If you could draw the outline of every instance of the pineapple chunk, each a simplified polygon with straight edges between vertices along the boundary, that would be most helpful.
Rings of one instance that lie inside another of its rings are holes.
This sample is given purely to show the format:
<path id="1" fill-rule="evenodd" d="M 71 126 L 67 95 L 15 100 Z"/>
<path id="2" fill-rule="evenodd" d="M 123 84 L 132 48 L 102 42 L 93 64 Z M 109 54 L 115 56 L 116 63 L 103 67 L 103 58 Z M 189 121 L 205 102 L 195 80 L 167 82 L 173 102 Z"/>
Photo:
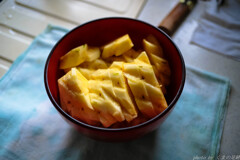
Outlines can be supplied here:
<path id="1" fill-rule="evenodd" d="M 90 97 L 91 103 L 94 109 L 99 113 L 100 121 L 105 127 L 108 127 L 114 123 L 118 121 L 119 122 L 124 121 L 125 119 L 122 112 L 120 105 L 112 99 L 112 98 L 109 94 L 110 91 L 113 95 L 111 81 L 109 84 L 109 81 L 90 80 L 88 81 L 89 87 Z M 107 89 L 107 93 L 105 90 L 103 89 Z"/>
<path id="2" fill-rule="evenodd" d="M 104 58 L 105 62 L 112 63 L 118 61 L 125 61 L 125 59 L 122 55 L 120 56 L 112 56 L 105 59 Z"/>
<path id="3" fill-rule="evenodd" d="M 91 76 L 91 79 L 96 80 L 102 80 L 102 81 L 106 80 L 110 80 L 109 74 L 107 69 L 100 69 L 96 70 Z"/>
<path id="4" fill-rule="evenodd" d="M 140 52 L 133 50 L 135 49 L 131 49 L 129 50 L 122 55 L 125 61 L 128 62 L 132 62 L 140 53 Z"/>
<path id="5" fill-rule="evenodd" d="M 137 65 L 132 63 L 125 63 L 123 66 L 123 70 L 124 74 L 127 79 L 127 81 L 136 102 L 138 109 L 145 115 L 149 117 L 152 117 L 156 115 L 154 108 L 154 107 L 151 102 L 146 89 L 144 83 L 141 79 L 141 75 L 139 69 Z"/>
<path id="6" fill-rule="evenodd" d="M 154 36 L 150 35 L 145 39 L 143 39 L 143 46 L 144 50 L 148 53 L 146 54 L 153 54 L 160 57 L 163 57 L 163 50 L 161 46 L 158 42 L 158 41 Z"/>
<path id="7" fill-rule="evenodd" d="M 157 38 L 152 35 L 148 35 L 146 38 L 146 40 L 156 45 L 160 46 L 160 45 L 157 39 L 155 39 Z"/>
<path id="8" fill-rule="evenodd" d="M 99 123 L 99 118 L 97 113 L 92 106 L 90 102 L 89 94 L 88 85 L 87 81 L 76 68 L 72 68 L 70 71 L 58 80 L 58 84 L 60 97 L 60 101 L 62 109 L 68 113 L 74 118 L 78 119 L 89 124 L 95 125 Z"/>
<path id="9" fill-rule="evenodd" d="M 137 111 L 134 105 L 132 96 L 129 94 L 131 94 L 128 87 L 126 83 L 127 83 L 122 71 L 123 70 L 115 69 L 109 69 L 110 78 L 111 78 L 113 86 L 113 90 L 115 94 L 115 96 L 118 101 L 121 105 L 121 106 L 125 119 L 129 122 L 135 118 L 137 117 Z"/>
<path id="10" fill-rule="evenodd" d="M 123 71 L 126 78 L 128 79 L 128 76 L 131 76 L 136 77 L 140 79 L 142 79 L 141 76 L 139 69 L 139 68 L 136 64 L 132 63 L 124 63 L 123 66 Z"/>
<path id="11" fill-rule="evenodd" d="M 151 60 L 156 67 L 158 71 L 167 75 L 170 75 L 171 73 L 169 65 L 167 60 L 164 59 L 155 55 L 151 55 Z"/>
<path id="12" fill-rule="evenodd" d="M 122 54 L 133 47 L 133 44 L 128 34 L 125 35 L 109 43 L 104 46 L 103 47 L 102 58 L 105 59 L 112 56 L 113 55 L 118 56 Z"/>
<path id="13" fill-rule="evenodd" d="M 153 69 L 151 65 L 143 64 L 138 64 L 137 67 L 138 67 L 140 72 L 141 78 L 144 82 L 151 84 L 151 85 L 159 87 L 159 84 L 156 77 Z"/>
<path id="14" fill-rule="evenodd" d="M 133 94 L 137 105 L 139 110 L 145 115 L 149 117 L 153 117 L 157 115 L 157 113 L 155 111 L 153 104 L 151 102 L 150 98 L 146 89 L 143 82 L 140 80 L 134 77 L 127 75 L 127 78 L 129 86 Z"/>
<path id="15" fill-rule="evenodd" d="M 75 48 L 71 50 L 66 54 L 60 58 L 60 64 L 59 68 L 62 69 L 64 69 L 74 67 L 79 65 L 85 61 L 87 56 L 86 55 L 87 47 L 86 43 L 85 45 L 81 45 L 80 47 Z"/>
<path id="16" fill-rule="evenodd" d="M 132 100 L 130 96 L 130 93 L 127 87 L 125 78 L 123 74 L 122 70 L 116 69 L 100 69 L 95 72 L 92 75 L 92 79 L 97 80 L 101 80 L 102 84 L 101 84 L 103 89 L 109 97 L 111 97 L 113 101 L 115 101 L 121 105 L 121 108 L 124 116 L 127 121 L 131 121 L 132 120 L 137 116 L 137 112 Z"/>
<path id="17" fill-rule="evenodd" d="M 138 107 L 141 112 L 149 117 L 152 117 L 163 111 L 166 107 L 167 109 L 167 104 L 159 84 L 156 77 L 154 73 L 153 67 L 150 64 L 150 62 L 145 52 L 143 52 L 131 63 L 125 63 L 123 66 L 123 70 L 127 79 L 128 79 L 128 83 L 135 98 Z M 147 92 L 144 94 L 142 93 Z M 151 102 L 152 106 L 150 104 Z"/>
<path id="18" fill-rule="evenodd" d="M 92 47 L 88 46 L 86 56 L 86 60 L 87 62 L 91 62 L 99 58 L 100 56 L 100 49 L 97 47 Z"/>
<path id="19" fill-rule="evenodd" d="M 122 70 L 124 62 L 117 62 L 119 61 L 115 62 L 117 61 L 113 62 L 109 68 L 111 69 L 115 69 L 113 68 L 118 69 Z"/>
<path id="20" fill-rule="evenodd" d="M 154 67 L 155 65 L 155 73 L 157 77 L 157 78 L 164 87 L 168 85 L 169 85 L 170 81 L 170 79 L 171 71 L 167 60 L 164 59 L 152 54 L 150 57 L 151 61 L 153 65 Z"/>
<path id="21" fill-rule="evenodd" d="M 95 70 L 85 68 L 77 67 L 77 70 L 88 80 L 89 80 L 91 76 L 95 71 Z"/>
<path id="22" fill-rule="evenodd" d="M 84 68 L 93 69 L 94 70 L 108 68 L 108 64 L 104 61 L 101 59 L 97 59 L 91 62 L 86 62 L 82 63 L 79 67 Z"/>
<path id="23" fill-rule="evenodd" d="M 165 110 L 168 106 L 164 96 L 161 90 L 162 89 L 158 89 L 160 88 L 155 86 L 148 84 L 150 83 L 144 83 L 145 87 L 147 91 L 151 101 L 155 108 L 155 112 L 158 113 L 160 113 Z"/>
<path id="24" fill-rule="evenodd" d="M 160 85 L 162 90 L 165 95 L 166 93 L 166 86 L 169 85 L 170 81 L 170 77 L 171 73 L 168 61 L 162 58 L 163 56 L 162 48 L 155 37 L 151 35 L 149 36 L 143 40 L 143 44 L 144 48 L 147 53 L 149 57 L 154 70 L 154 72 Z"/>
<path id="25" fill-rule="evenodd" d="M 167 103 L 164 96 L 157 79 L 153 68 L 151 64 L 150 66 L 150 62 L 148 58 L 148 57 L 145 52 L 143 52 L 133 61 L 137 62 L 137 63 L 139 67 L 141 78 L 145 82 L 144 84 L 147 90 L 152 102 L 157 110 L 157 114 L 158 113 L 162 112 L 166 107 L 167 109 Z M 146 62 L 141 64 L 138 60 L 142 60 L 142 62 Z M 158 109 L 160 106 L 160 110 Z M 163 58 L 158 57 L 161 59 Z"/>
<path id="26" fill-rule="evenodd" d="M 150 65 L 151 64 L 147 55 L 145 51 L 141 52 L 134 60 L 135 63 L 145 63 Z"/>
<path id="27" fill-rule="evenodd" d="M 100 96 L 94 93 L 89 93 L 92 106 L 94 106 L 94 107 L 98 114 L 99 120 L 104 127 L 109 127 L 113 124 L 117 122 L 117 121 L 111 114 L 110 115 L 108 110 L 112 109 L 110 108 L 112 107 L 108 107 L 113 105 L 109 102 L 111 101 L 107 101 Z M 104 108 L 102 107 L 105 106 Z"/>

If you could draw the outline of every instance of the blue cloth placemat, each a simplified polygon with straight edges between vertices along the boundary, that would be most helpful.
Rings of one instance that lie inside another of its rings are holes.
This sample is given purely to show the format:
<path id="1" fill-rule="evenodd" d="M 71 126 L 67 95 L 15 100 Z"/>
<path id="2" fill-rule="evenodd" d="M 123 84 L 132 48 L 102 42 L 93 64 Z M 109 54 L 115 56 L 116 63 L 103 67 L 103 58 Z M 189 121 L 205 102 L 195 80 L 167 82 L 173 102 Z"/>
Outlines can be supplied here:
<path id="1" fill-rule="evenodd" d="M 214 74 L 196 69 L 191 67 L 187 67 L 187 74 L 185 86 L 181 96 L 173 111 L 163 124 L 155 131 L 139 139 L 122 143 L 110 143 L 94 140 L 81 135 L 74 129 L 69 126 L 59 115 L 49 100 L 45 90 L 43 76 L 45 62 L 49 53 L 53 46 L 68 30 L 55 26 L 49 25 L 42 34 L 35 38 L 31 45 L 22 55 L 18 57 L 9 70 L 0 80 L 0 159 L 14 160 L 18 159 L 23 160 L 41 159 L 46 160 L 52 159 L 73 160 L 78 159 L 82 160 L 99 159 L 105 160 L 120 159 L 128 160 L 132 159 L 145 160 L 150 159 L 157 160 L 186 160 L 204 156 L 210 159 L 216 159 L 219 151 L 225 113 L 226 113 L 230 84 L 228 79 Z"/>

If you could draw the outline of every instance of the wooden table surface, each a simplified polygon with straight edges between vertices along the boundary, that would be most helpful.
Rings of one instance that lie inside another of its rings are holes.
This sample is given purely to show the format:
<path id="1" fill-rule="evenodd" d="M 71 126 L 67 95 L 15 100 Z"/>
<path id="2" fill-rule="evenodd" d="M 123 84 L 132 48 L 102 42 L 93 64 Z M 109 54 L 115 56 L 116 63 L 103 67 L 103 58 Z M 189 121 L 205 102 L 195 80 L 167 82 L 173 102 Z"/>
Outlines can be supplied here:
<path id="1" fill-rule="evenodd" d="M 0 77 L 2 77 L 7 71 L 13 62 L 29 45 L 32 41 L 49 23 L 62 26 L 71 29 L 78 25 L 90 20 L 101 17 L 112 16 L 122 16 L 136 18 L 143 20 L 157 26 L 178 1 L 176 0 L 125 0 L 117 1 L 101 0 L 101 4 L 99 0 L 50 0 L 52 1 L 42 0 L 37 1 L 33 0 L 4 0 L 0 2 Z M 231 91 L 227 114 L 226 116 L 222 138 L 220 151 L 220 155 L 240 155 L 240 124 L 239 126 L 240 117 L 240 62 L 226 57 L 202 48 L 190 43 L 191 36 L 198 24 L 199 18 L 204 11 L 209 6 L 208 2 L 200 1 L 178 29 L 173 36 L 173 40 L 177 44 L 181 51 L 185 60 L 186 65 L 189 65 L 224 76 L 230 79 L 231 83 Z"/>

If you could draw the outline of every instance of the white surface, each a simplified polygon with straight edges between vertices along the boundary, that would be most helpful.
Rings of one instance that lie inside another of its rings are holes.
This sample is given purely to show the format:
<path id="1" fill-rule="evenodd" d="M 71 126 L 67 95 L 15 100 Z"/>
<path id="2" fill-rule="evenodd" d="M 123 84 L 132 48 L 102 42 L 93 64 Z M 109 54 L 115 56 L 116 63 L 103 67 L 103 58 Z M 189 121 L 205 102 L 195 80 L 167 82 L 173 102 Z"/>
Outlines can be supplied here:
<path id="1" fill-rule="evenodd" d="M 114 1 L 104 0 L 100 2 L 101 1 L 93 0 L 83 0 L 85 1 L 77 0 L 43 0 L 39 1 L 33 0 L 16 0 L 16 2 L 26 6 L 40 11 L 63 19 L 77 24 L 80 24 L 90 20 L 102 17 L 114 16 L 135 17 L 138 13 L 144 1 L 145 0 L 133 0 L 129 1 L 129 0 Z"/>

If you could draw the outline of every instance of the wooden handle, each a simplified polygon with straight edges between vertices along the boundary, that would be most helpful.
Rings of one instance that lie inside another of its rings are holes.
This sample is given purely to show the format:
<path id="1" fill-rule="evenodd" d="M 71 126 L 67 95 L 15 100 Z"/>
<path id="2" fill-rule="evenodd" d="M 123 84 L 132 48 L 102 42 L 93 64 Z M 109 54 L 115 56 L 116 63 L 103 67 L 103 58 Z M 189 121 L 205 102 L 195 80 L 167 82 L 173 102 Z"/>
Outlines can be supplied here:
<path id="1" fill-rule="evenodd" d="M 191 9 L 192 8 L 194 3 L 191 2 L 191 6 L 186 3 L 179 2 L 170 12 L 163 20 L 158 27 L 168 34 L 170 36 L 172 36 L 175 31 L 188 14 L 190 13 Z"/>

